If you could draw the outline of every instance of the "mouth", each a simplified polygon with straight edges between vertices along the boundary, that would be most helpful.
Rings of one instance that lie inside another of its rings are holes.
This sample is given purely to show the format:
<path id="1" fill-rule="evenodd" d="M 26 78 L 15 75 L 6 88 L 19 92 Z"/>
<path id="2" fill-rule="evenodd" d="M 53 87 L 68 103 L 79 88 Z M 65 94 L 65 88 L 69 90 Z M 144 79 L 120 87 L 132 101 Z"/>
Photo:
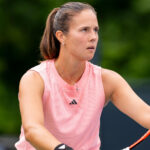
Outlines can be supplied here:
<path id="1" fill-rule="evenodd" d="M 95 50 L 95 47 L 94 46 L 90 46 L 86 48 L 89 50 Z"/>

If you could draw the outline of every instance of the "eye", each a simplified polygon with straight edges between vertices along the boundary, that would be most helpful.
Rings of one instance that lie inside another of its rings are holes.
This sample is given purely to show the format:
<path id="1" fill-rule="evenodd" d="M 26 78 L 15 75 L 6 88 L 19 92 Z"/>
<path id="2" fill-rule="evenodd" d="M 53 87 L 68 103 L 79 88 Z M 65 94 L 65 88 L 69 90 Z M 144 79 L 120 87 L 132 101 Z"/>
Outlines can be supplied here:
<path id="1" fill-rule="evenodd" d="M 99 29 L 97 26 L 95 29 L 94 27 L 94 30 L 97 34 L 99 30 Z"/>
<path id="2" fill-rule="evenodd" d="M 83 32 L 87 32 L 88 30 L 88 28 L 84 27 L 86 28 L 82 28 L 81 31 Z"/>

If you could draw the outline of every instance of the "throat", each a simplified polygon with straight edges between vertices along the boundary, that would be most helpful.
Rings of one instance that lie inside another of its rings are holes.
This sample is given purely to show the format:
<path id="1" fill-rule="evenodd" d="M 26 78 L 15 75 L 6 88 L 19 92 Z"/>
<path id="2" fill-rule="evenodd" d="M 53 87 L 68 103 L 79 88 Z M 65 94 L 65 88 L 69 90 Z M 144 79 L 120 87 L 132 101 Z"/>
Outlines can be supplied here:
<path id="1" fill-rule="evenodd" d="M 58 73 L 61 78 L 66 82 L 71 85 L 73 85 L 77 83 L 81 78 L 85 70 L 85 65 L 75 66 L 63 65 L 62 63 L 60 66 L 56 63 L 55 62 L 55 66 Z"/>
<path id="2" fill-rule="evenodd" d="M 77 72 L 70 72 L 66 70 L 67 71 L 59 71 L 57 70 L 59 75 L 60 75 L 61 78 L 69 84 L 72 85 L 76 84 L 81 78 L 83 73 L 84 72 L 75 71 Z"/>

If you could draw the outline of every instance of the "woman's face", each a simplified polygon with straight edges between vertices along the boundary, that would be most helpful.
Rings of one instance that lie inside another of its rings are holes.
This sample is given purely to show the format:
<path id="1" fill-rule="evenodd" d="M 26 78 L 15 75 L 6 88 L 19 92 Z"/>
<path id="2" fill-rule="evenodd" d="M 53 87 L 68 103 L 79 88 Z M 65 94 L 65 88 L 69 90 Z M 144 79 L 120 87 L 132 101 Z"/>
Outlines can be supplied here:
<path id="1" fill-rule="evenodd" d="M 93 11 L 89 9 L 90 10 L 86 9 L 88 10 L 83 10 L 82 12 L 78 14 L 73 17 L 69 24 L 69 30 L 68 32 L 65 36 L 65 49 L 70 56 L 74 57 L 79 60 L 91 60 L 93 57 L 95 53 L 98 40 L 98 32 L 99 28 L 97 18 Z"/>

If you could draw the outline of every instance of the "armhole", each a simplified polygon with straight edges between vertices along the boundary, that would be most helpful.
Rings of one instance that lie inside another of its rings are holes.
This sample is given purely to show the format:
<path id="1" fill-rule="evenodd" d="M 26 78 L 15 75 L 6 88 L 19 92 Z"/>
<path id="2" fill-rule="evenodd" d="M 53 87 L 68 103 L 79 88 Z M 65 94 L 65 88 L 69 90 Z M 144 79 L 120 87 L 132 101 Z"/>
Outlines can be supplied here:
<path id="1" fill-rule="evenodd" d="M 101 72 L 100 70 L 101 77 L 103 89 L 104 93 L 105 99 L 104 107 L 106 107 L 110 101 L 110 99 L 106 101 L 106 97 L 104 87 L 102 75 L 102 70 L 103 68 L 101 66 L 101 70 L 100 68 Z"/>
<path id="2" fill-rule="evenodd" d="M 100 66 L 99 65 L 100 71 L 100 75 L 102 86 L 103 91 L 104 95 L 104 107 L 106 107 L 110 100 L 106 101 L 106 98 L 104 86 L 102 75 L 102 69 L 104 69 Z"/>

